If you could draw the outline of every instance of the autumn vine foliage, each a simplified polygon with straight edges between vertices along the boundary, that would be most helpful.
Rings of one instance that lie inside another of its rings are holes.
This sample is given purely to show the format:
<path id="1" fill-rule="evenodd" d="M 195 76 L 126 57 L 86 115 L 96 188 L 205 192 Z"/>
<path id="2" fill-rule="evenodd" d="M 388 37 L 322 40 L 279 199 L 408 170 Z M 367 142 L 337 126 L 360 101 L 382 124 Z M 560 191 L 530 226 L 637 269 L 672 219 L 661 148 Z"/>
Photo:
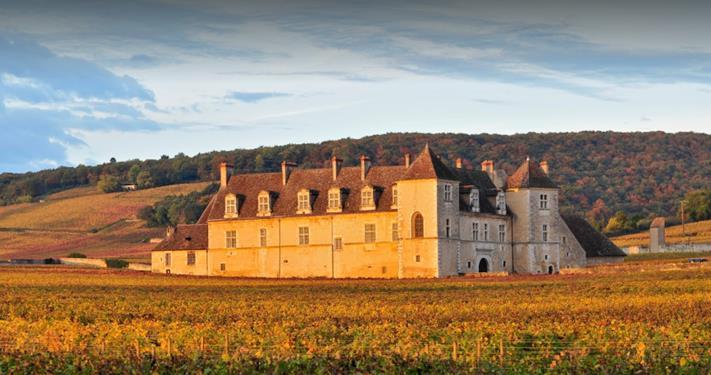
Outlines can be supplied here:
<path id="1" fill-rule="evenodd" d="M 166 276 L 114 271 L 0 267 L 0 373 L 49 372 L 207 372 L 394 372 L 413 371 L 443 373 L 509 372 L 606 373 L 708 372 L 711 368 L 711 268 L 703 265 L 663 265 L 622 272 L 475 280 L 251 280 Z"/>

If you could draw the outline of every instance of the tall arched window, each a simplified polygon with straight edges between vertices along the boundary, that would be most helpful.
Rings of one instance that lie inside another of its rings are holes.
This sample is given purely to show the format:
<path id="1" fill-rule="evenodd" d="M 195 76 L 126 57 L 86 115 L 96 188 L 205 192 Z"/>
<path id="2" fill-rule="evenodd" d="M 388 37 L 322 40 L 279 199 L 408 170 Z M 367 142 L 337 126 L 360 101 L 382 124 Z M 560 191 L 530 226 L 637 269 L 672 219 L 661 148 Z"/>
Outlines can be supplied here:
<path id="1" fill-rule="evenodd" d="M 413 215 L 412 222 L 412 237 L 415 238 L 419 238 L 424 237 L 424 220 L 422 215 L 418 212 L 417 212 Z"/>

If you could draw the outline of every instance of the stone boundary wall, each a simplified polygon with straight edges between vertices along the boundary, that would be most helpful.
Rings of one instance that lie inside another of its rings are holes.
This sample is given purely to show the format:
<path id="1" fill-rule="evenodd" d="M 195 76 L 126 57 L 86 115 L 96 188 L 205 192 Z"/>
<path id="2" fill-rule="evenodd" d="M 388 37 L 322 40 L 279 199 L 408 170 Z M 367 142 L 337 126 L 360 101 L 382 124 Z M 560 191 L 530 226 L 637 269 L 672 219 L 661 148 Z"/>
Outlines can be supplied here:
<path id="1" fill-rule="evenodd" d="M 711 243 L 694 243 L 692 244 L 682 244 L 666 245 L 661 248 L 661 250 L 655 253 L 683 252 L 711 252 Z M 653 253 L 648 247 L 633 246 L 622 248 L 625 253 L 629 255 L 634 254 L 642 254 Z"/>
<path id="2" fill-rule="evenodd" d="M 147 264 L 139 263 L 129 263 L 128 268 L 128 269 L 137 271 L 141 271 L 150 272 L 151 270 L 151 265 Z"/>
<path id="3" fill-rule="evenodd" d="M 61 264 L 75 266 L 83 266 L 103 268 L 107 268 L 106 262 L 104 259 L 82 258 L 59 258 Z"/>

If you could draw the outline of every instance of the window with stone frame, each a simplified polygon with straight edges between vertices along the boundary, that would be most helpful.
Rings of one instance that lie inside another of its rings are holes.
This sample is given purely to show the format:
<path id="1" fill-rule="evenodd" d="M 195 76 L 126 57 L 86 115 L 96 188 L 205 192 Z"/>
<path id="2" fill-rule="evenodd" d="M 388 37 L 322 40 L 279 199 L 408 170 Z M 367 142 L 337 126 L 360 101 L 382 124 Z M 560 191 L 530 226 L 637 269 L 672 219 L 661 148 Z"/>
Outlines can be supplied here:
<path id="1" fill-rule="evenodd" d="M 548 242 L 548 231 L 549 229 L 547 224 L 543 224 L 541 228 L 541 236 L 542 242 Z"/>
<path id="2" fill-rule="evenodd" d="M 488 223 L 484 223 L 483 226 L 483 239 L 484 241 L 488 241 L 489 239 L 489 228 Z"/>
<path id="3" fill-rule="evenodd" d="M 187 254 L 187 264 L 188 266 L 193 265 L 195 265 L 196 261 L 196 255 L 194 251 L 189 251 Z"/>
<path id="4" fill-rule="evenodd" d="M 165 253 L 164 256 L 165 265 L 166 267 L 170 267 L 171 265 L 171 253 Z"/>
<path id="5" fill-rule="evenodd" d="M 415 238 L 420 238 L 424 237 L 424 219 L 422 215 L 418 212 L 417 211 L 414 215 L 413 213 L 412 222 L 412 237 Z"/>
<path id="6" fill-rule="evenodd" d="M 259 193 L 258 198 L 258 216 L 266 216 L 270 215 L 272 210 L 271 207 L 271 197 L 269 192 L 264 191 Z"/>
<path id="7" fill-rule="evenodd" d="M 539 195 L 539 208 L 543 210 L 547 210 L 548 208 L 548 194 L 543 193 Z"/>
<path id="8" fill-rule="evenodd" d="M 450 219 L 448 218 L 446 219 L 445 220 L 445 236 L 446 238 L 450 238 L 451 234 L 451 226 Z"/>
<path id="9" fill-rule="evenodd" d="M 451 184 L 445 184 L 444 187 L 444 201 L 447 202 L 451 202 L 453 199 L 453 188 Z"/>
<path id="10" fill-rule="evenodd" d="M 375 208 L 374 193 L 374 188 L 367 186 L 362 189 L 361 194 L 361 210 L 371 210 Z"/>
<path id="11" fill-rule="evenodd" d="M 398 241 L 400 240 L 398 223 L 394 222 L 391 227 L 391 237 L 393 242 Z"/>
<path id="12" fill-rule="evenodd" d="M 397 185 L 393 185 L 392 188 L 392 208 L 397 208 L 398 204 L 398 190 Z"/>
<path id="13" fill-rule="evenodd" d="M 309 227 L 305 226 L 302 226 L 298 228 L 298 237 L 299 245 L 309 245 L 310 241 L 310 238 Z"/>
<path id="14" fill-rule="evenodd" d="M 335 250 L 342 250 L 343 248 L 343 242 L 341 237 L 335 237 L 334 240 L 334 245 L 333 245 Z"/>
<path id="15" fill-rule="evenodd" d="M 228 248 L 236 248 L 237 246 L 237 233 L 234 229 L 229 231 L 225 231 L 225 247 Z"/>
<path id="16" fill-rule="evenodd" d="M 505 193 L 503 192 L 498 192 L 497 195 L 496 199 L 497 209 L 497 214 L 502 215 L 506 215 L 506 204 Z"/>
<path id="17" fill-rule="evenodd" d="M 237 216 L 237 199 L 235 195 L 233 194 L 228 194 L 225 198 L 225 214 L 224 216 L 228 218 Z"/>
<path id="18" fill-rule="evenodd" d="M 478 222 L 474 222 L 472 225 L 472 231 L 473 241 L 479 241 L 479 224 Z"/>
<path id="19" fill-rule="evenodd" d="M 259 230 L 260 240 L 260 247 L 265 248 L 263 247 L 267 247 L 267 230 L 266 228 L 262 228 Z"/>
<path id="20" fill-rule="evenodd" d="M 470 191 L 469 198 L 470 208 L 471 212 L 480 212 L 479 190 L 475 188 Z"/>
<path id="21" fill-rule="evenodd" d="M 504 224 L 499 224 L 498 227 L 498 236 L 499 242 L 505 242 L 506 233 L 505 226 Z"/>
<path id="22" fill-rule="evenodd" d="M 371 223 L 368 223 L 364 225 L 364 242 L 367 243 L 372 243 L 376 242 L 376 225 Z"/>
<path id="23" fill-rule="evenodd" d="M 302 214 L 310 214 L 312 209 L 311 204 L 311 195 L 310 191 L 304 189 L 297 193 L 297 213 Z"/>
<path id="24" fill-rule="evenodd" d="M 331 188 L 328 193 L 328 212 L 340 212 L 342 208 L 341 197 L 342 193 L 340 188 Z"/>

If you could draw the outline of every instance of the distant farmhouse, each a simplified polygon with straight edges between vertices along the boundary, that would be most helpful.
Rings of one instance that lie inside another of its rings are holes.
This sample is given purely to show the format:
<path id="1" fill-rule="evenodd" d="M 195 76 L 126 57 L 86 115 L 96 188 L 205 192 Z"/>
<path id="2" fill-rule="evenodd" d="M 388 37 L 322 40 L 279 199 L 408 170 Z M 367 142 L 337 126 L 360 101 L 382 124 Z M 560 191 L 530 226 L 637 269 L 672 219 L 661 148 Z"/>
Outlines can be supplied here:
<path id="1" fill-rule="evenodd" d="M 152 253 L 152 270 L 159 273 L 280 278 L 297 277 L 354 278 L 396 278 L 441 277 L 490 272 L 503 272 L 523 274 L 553 274 L 564 268 L 581 267 L 587 264 L 622 261 L 624 253 L 582 218 L 560 215 L 558 208 L 559 189 L 548 176 L 548 163 L 527 160 L 508 178 L 503 170 L 495 170 L 493 161 L 483 161 L 481 170 L 465 170 L 460 159 L 451 167 L 447 165 L 427 145 L 413 163 L 406 154 L 402 166 L 373 166 L 367 157 L 361 155 L 359 167 L 345 167 L 334 155 L 330 168 L 304 169 L 283 161 L 280 172 L 228 175 L 232 167 L 223 162 L 220 167 L 220 187 L 196 224 L 178 226 Z"/>

